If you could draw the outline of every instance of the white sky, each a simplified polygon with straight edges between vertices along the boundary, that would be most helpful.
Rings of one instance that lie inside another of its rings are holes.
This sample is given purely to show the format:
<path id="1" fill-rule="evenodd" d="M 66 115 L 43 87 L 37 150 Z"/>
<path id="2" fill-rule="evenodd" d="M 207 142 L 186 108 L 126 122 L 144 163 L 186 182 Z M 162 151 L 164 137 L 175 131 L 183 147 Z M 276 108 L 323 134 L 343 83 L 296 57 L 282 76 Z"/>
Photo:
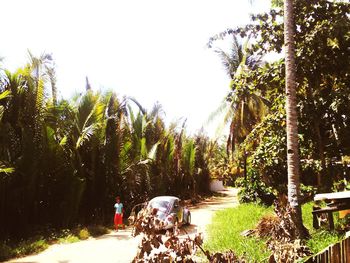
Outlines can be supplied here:
<path id="1" fill-rule="evenodd" d="M 270 0 L 257 0 L 251 5 L 249 0 L 123 0 L 69 0 L 0 0 L 0 24 L 2 25 L 0 43 L 0 56 L 5 58 L 3 65 L 12 70 L 27 63 L 27 48 L 36 56 L 44 52 L 52 53 L 56 63 L 59 94 L 64 97 L 68 97 L 75 92 L 85 90 L 85 76 L 88 76 L 93 89 L 114 89 L 118 94 L 133 96 L 148 110 L 158 100 L 165 110 L 167 122 L 186 116 L 188 130 L 193 133 L 205 123 L 210 113 L 214 111 L 220 103 L 228 90 L 229 80 L 223 69 L 219 58 L 211 49 L 207 49 L 206 44 L 210 37 L 230 27 L 246 24 L 249 20 L 249 14 L 266 10 L 269 6 Z M 208 131 L 211 136 L 214 129 L 209 127 Z"/>

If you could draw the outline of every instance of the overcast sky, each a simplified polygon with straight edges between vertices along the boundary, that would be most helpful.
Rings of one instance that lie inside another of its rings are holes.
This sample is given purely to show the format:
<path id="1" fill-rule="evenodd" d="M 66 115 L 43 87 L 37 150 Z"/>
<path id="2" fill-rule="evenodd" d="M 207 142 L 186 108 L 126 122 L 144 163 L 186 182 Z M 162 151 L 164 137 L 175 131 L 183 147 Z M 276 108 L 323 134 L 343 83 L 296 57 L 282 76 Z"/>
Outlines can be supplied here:
<path id="1" fill-rule="evenodd" d="M 178 0 L 174 1 L 166 0 L 69 0 L 0 0 L 1 13 L 0 18 L 1 29 L 0 56 L 5 58 L 3 64 L 11 70 L 23 65 L 27 62 L 27 48 L 36 55 L 46 52 L 53 54 L 57 67 L 58 88 L 60 96 L 67 98 L 75 92 L 85 90 L 85 76 L 88 76 L 94 90 L 114 89 L 117 94 L 133 96 L 149 110 L 156 101 L 162 105 L 168 122 L 186 116 L 189 131 L 194 132 L 205 123 L 210 113 L 214 111 L 228 91 L 229 80 L 222 67 L 220 60 L 214 52 L 205 46 L 209 38 L 227 28 L 245 24 L 249 21 L 249 14 L 267 10 L 271 1 L 257 0 L 251 5 L 249 0 Z M 213 128 L 208 128 L 209 135 L 213 133 Z"/>

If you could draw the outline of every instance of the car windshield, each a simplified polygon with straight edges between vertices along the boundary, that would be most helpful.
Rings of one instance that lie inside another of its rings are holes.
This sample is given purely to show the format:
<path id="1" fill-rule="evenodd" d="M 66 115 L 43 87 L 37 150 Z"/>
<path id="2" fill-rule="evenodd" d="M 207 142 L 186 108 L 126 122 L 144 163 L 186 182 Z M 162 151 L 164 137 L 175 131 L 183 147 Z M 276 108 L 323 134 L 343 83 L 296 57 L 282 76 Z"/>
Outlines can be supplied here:
<path id="1" fill-rule="evenodd" d="M 154 208 L 156 208 L 160 210 L 161 211 L 165 212 L 168 208 L 170 204 L 169 201 L 161 200 L 153 200 L 149 203 L 149 207 Z"/>

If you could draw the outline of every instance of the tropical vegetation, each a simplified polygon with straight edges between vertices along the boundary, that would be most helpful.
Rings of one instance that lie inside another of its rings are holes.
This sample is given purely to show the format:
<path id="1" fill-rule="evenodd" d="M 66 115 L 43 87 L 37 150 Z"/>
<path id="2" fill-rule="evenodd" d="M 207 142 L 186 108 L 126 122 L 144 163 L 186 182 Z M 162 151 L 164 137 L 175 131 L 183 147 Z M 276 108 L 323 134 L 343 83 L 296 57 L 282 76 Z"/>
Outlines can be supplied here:
<path id="1" fill-rule="evenodd" d="M 268 262 L 271 252 L 266 247 L 267 237 L 259 239 L 256 235 L 246 236 L 242 234 L 254 230 L 263 217 L 268 219 L 273 217 L 273 212 L 271 208 L 261 205 L 252 203 L 242 204 L 236 207 L 223 210 L 217 211 L 213 218 L 212 222 L 208 226 L 208 239 L 204 239 L 204 248 L 210 251 L 226 251 L 233 248 L 235 253 L 239 256 L 243 256 L 251 262 Z M 343 238 L 343 235 L 340 235 L 335 232 L 330 232 L 324 229 L 315 230 L 312 225 L 312 201 L 302 205 L 303 222 L 311 234 L 311 238 L 306 241 L 306 244 L 312 253 L 316 253 L 322 250 L 328 246 L 337 242 Z M 340 224 L 338 218 L 336 218 L 336 224 Z M 253 215 L 251 211 L 254 211 Z"/>
<path id="2" fill-rule="evenodd" d="M 275 0 L 276 7 L 263 14 L 252 15 L 250 23 L 245 26 L 228 29 L 209 39 L 208 47 L 214 48 L 217 40 L 230 36 L 232 47 L 228 52 L 215 47 L 230 78 L 229 90 L 223 102 L 213 116 L 223 112 L 223 126 L 227 125 L 228 133 L 224 144 L 219 141 L 212 141 L 202 133 L 192 136 L 186 135 L 186 121 L 166 125 L 161 107 L 158 103 L 150 110 L 144 109 L 136 99 L 128 97 L 119 97 L 113 92 L 94 91 L 88 81 L 84 92 L 69 99 L 58 98 L 54 62 L 50 54 L 36 57 L 30 53 L 28 65 L 13 72 L 2 70 L 0 77 L 0 213 L 0 224 L 8 227 L 0 229 L 0 240 L 10 237 L 20 238 L 44 227 L 60 229 L 80 225 L 111 223 L 111 212 L 115 196 L 120 194 L 127 209 L 155 195 L 171 194 L 189 198 L 209 192 L 209 177 L 224 177 L 227 183 L 241 187 L 240 202 L 256 202 L 271 205 L 278 196 L 287 195 L 292 213 L 295 217 L 297 237 L 308 237 L 303 221 L 313 236 L 307 243 L 314 253 L 323 246 L 322 241 L 332 242 L 338 239 L 337 235 L 314 232 L 310 226 L 311 204 L 304 205 L 316 191 L 339 191 L 349 187 L 350 131 L 350 3 L 346 1 L 314 0 L 309 1 Z M 245 230 L 233 222 L 246 222 L 245 228 L 251 228 L 268 209 L 256 204 L 250 204 L 216 214 L 207 247 L 217 250 L 235 247 L 239 253 L 251 251 L 256 252 L 261 243 L 237 237 L 238 231 Z M 248 213 L 244 209 L 258 213 L 252 222 L 236 217 Z M 258 260 L 264 259 L 266 254 L 251 255 Z M 232 233 L 229 237 L 221 233 Z"/>
<path id="3" fill-rule="evenodd" d="M 43 228 L 61 229 L 77 225 L 108 224 L 112 222 L 113 204 L 117 195 L 121 196 L 127 211 L 135 204 L 157 195 L 177 195 L 187 198 L 208 192 L 209 172 L 207 162 L 209 139 L 202 134 L 191 136 L 186 135 L 185 122 L 180 125 L 175 123 L 166 127 L 161 107 L 158 103 L 149 111 L 145 110 L 135 99 L 126 97 L 120 98 L 113 92 L 104 92 L 94 91 L 87 80 L 86 90 L 68 100 L 57 98 L 55 69 L 52 57 L 46 53 L 37 58 L 30 53 L 30 61 L 23 67 L 14 72 L 6 70 L 1 71 L 0 83 L 0 209 L 1 213 L 0 224 L 6 227 L 0 229 L 0 238 L 17 238 L 29 235 Z"/>
<path id="4" fill-rule="evenodd" d="M 350 178 L 347 162 L 349 154 L 349 115 L 350 49 L 350 34 L 349 3 L 342 1 L 315 0 L 311 2 L 294 1 L 295 31 L 296 86 L 299 150 L 301 192 L 305 189 L 310 193 L 313 187 L 319 191 L 330 191 L 335 183 Z M 269 12 L 251 16 L 251 23 L 245 26 L 226 30 L 211 38 L 208 45 L 214 48 L 216 41 L 232 34 L 243 41 L 249 40 L 246 53 L 261 57 L 263 61 L 256 69 L 247 67 L 238 74 L 234 74 L 230 86 L 230 92 L 226 102 L 237 116 L 244 107 L 236 107 L 246 101 L 247 96 L 259 97 L 268 102 L 268 111 L 255 110 L 255 115 L 265 113 L 259 118 L 250 118 L 248 124 L 243 120 L 250 115 L 247 114 L 231 123 L 230 134 L 239 133 L 238 125 L 232 127 L 232 123 L 237 123 L 242 127 L 246 127 L 244 136 L 239 136 L 240 140 L 228 140 L 232 154 L 238 171 L 237 175 L 246 178 L 241 184 L 247 193 L 260 193 L 249 197 L 245 196 L 246 200 L 264 199 L 264 193 L 288 193 L 287 183 L 288 179 L 286 120 L 285 71 L 285 59 L 279 55 L 284 49 L 284 37 L 283 10 L 274 7 Z M 300 201 L 307 197 L 307 193 L 303 192 Z M 268 56 L 276 58 L 267 60 Z"/>

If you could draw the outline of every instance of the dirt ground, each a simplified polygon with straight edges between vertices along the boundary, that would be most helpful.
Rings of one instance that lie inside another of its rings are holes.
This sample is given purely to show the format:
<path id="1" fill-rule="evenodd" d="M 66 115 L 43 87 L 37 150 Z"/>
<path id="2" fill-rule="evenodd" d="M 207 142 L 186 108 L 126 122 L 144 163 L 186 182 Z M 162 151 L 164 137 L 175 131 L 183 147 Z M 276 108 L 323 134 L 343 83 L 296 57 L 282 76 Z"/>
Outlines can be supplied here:
<path id="1" fill-rule="evenodd" d="M 48 249 L 39 254 L 9 261 L 6 263 L 94 263 L 130 263 L 136 254 L 138 245 L 140 241 L 140 236 L 134 238 L 131 235 L 131 227 L 117 232 L 113 232 L 97 238 L 93 238 L 75 243 L 69 244 L 58 244 L 50 246 Z M 191 235 L 201 232 L 204 234 L 204 240 L 206 237 L 206 227 L 211 221 L 214 212 L 226 208 L 238 205 L 237 196 L 237 189 L 228 189 L 221 192 L 219 196 L 212 197 L 205 200 L 199 204 L 190 208 L 192 219 L 192 225 L 181 228 L 181 235 L 186 235 L 185 231 Z"/>

